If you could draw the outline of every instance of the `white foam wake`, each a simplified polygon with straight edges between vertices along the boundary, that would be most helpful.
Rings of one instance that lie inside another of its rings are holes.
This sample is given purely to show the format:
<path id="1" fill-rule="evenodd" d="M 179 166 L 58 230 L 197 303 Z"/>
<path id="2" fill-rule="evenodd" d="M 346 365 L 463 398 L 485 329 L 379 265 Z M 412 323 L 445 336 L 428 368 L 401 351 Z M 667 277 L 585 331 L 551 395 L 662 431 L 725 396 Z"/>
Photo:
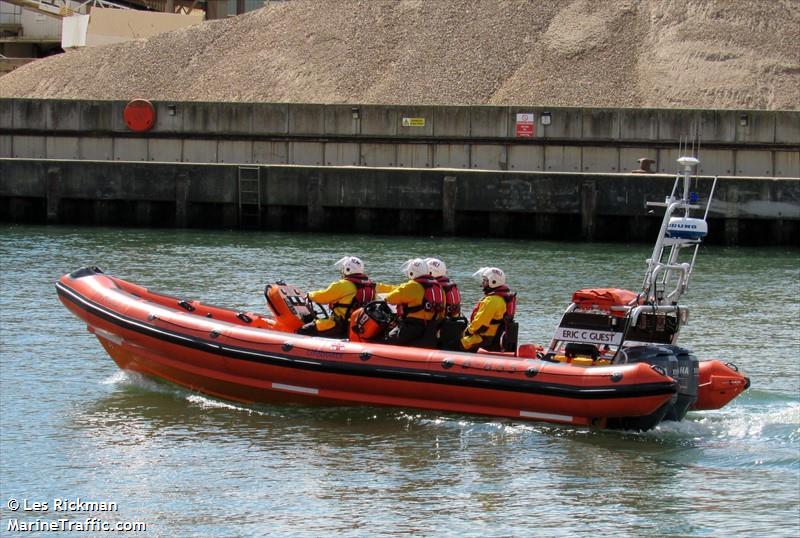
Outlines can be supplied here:
<path id="1" fill-rule="evenodd" d="M 205 409 L 224 409 L 247 413 L 249 415 L 257 415 L 266 416 L 268 414 L 242 405 L 238 405 L 234 403 L 225 402 L 206 397 L 198 394 L 191 394 L 186 396 L 186 400 L 192 404 L 197 405 Z"/>
<path id="2" fill-rule="evenodd" d="M 743 439 L 775 436 L 765 434 L 765 430 L 773 428 L 796 434 L 800 433 L 800 403 L 793 403 L 788 405 L 782 404 L 754 410 L 752 406 L 735 406 L 720 410 L 700 412 L 690 412 L 682 422 L 663 422 L 647 434 L 656 436 L 665 433 L 683 436 L 729 438 L 736 438 Z"/>
<path id="3" fill-rule="evenodd" d="M 134 387 L 154 392 L 165 393 L 174 393 L 174 389 L 164 384 L 159 383 L 141 374 L 125 370 L 120 370 L 100 382 L 102 385 L 113 385 Z"/>

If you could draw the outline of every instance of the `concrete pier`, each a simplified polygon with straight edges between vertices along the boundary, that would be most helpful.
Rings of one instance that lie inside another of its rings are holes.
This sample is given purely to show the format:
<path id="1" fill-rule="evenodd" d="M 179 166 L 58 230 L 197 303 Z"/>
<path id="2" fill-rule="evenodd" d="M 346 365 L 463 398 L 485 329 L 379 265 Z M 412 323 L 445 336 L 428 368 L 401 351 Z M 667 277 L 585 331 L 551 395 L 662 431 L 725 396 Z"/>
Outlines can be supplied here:
<path id="1" fill-rule="evenodd" d="M 721 177 L 710 215 L 710 241 L 728 244 L 798 244 L 800 216 L 800 111 L 660 110 L 489 106 L 469 107 L 168 102 L 154 102 L 155 124 L 149 132 L 132 132 L 123 119 L 124 101 L 0 99 L 0 218 L 13 222 L 69 223 L 193 227 L 257 227 L 261 229 L 490 236 L 599 241 L 651 241 L 660 218 L 645 211 L 644 201 L 663 199 L 671 189 L 681 142 L 695 132 L 701 141 L 699 175 Z M 633 174 L 641 159 L 651 160 L 656 174 Z M 516 120 L 522 115 L 534 121 L 521 130 Z"/>
<path id="2" fill-rule="evenodd" d="M 489 236 L 594 241 L 651 241 L 659 229 L 660 215 L 649 213 L 644 202 L 664 199 L 674 184 L 674 175 L 488 171 L 471 170 L 263 165 L 259 169 L 261 229 L 357 232 L 362 233 Z M 48 223 L 232 228 L 240 226 L 239 165 L 22 159 L 0 159 L 0 214 L 5 221 Z M 720 177 L 711 208 L 709 243 L 756 245 L 800 245 L 800 180 L 773 178 Z M 712 179 L 702 176 L 696 186 L 701 200 L 708 194 Z"/>

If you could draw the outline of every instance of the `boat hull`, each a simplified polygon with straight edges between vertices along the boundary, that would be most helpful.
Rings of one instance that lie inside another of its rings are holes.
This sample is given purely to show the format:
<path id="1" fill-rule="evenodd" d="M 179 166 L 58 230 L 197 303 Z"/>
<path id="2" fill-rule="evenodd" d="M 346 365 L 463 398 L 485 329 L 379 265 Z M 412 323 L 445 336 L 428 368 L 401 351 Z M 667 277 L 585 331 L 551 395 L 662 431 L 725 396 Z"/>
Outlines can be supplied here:
<path id="1" fill-rule="evenodd" d="M 248 403 L 290 401 L 319 404 L 361 404 L 394 406 L 581 425 L 606 426 L 609 419 L 633 418 L 624 424 L 637 424 L 636 417 L 652 417 L 676 398 L 676 382 L 645 363 L 587 368 L 538 360 L 489 354 L 474 354 L 307 337 L 270 330 L 268 322 L 254 328 L 251 315 L 249 323 L 239 319 L 235 312 L 213 307 L 206 314 L 202 304 L 194 302 L 192 311 L 179 307 L 180 299 L 156 294 L 121 280 L 93 271 L 79 271 L 62 277 L 56 285 L 61 302 L 85 323 L 120 367 L 220 398 Z"/>

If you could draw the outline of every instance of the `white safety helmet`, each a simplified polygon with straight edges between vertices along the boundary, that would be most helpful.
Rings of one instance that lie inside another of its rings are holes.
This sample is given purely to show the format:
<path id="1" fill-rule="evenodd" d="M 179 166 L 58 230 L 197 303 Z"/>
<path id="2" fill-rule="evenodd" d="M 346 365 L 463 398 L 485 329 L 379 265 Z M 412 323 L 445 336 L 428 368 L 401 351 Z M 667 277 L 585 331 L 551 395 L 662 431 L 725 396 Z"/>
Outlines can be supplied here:
<path id="1" fill-rule="evenodd" d="M 447 269 L 446 265 L 443 261 L 436 258 L 428 258 L 424 260 L 427 264 L 431 275 L 435 278 L 443 277 L 447 275 Z"/>
<path id="2" fill-rule="evenodd" d="M 482 267 L 471 276 L 481 281 L 483 287 L 487 287 L 493 289 L 502 286 L 506 284 L 506 277 L 504 273 L 501 269 L 494 267 Z"/>
<path id="3" fill-rule="evenodd" d="M 421 258 L 416 258 L 406 261 L 400 268 L 402 273 L 410 279 L 414 279 L 429 274 L 428 266 L 425 260 Z"/>
<path id="4" fill-rule="evenodd" d="M 340 271 L 343 277 L 354 274 L 360 274 L 364 273 L 364 264 L 359 258 L 352 256 L 345 256 L 333 265 Z"/>

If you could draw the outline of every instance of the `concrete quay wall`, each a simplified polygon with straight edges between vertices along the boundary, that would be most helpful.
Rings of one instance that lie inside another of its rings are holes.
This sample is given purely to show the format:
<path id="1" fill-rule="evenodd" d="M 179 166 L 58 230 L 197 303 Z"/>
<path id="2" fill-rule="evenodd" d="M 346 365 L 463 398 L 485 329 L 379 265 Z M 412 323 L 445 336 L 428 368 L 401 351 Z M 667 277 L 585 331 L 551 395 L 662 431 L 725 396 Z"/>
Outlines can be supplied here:
<path id="1" fill-rule="evenodd" d="M 260 229 L 512 237 L 570 240 L 651 242 L 658 232 L 660 215 L 648 211 L 644 202 L 663 200 L 674 184 L 673 175 L 659 175 L 497 171 L 276 165 L 242 166 L 225 164 L 59 160 L 0 158 L 0 213 L 6 221 L 145 226 L 224 227 L 252 226 Z M 773 178 L 720 177 L 710 212 L 709 243 L 753 245 L 800 245 L 800 180 Z M 240 177 L 256 178 L 259 195 L 243 205 Z M 702 176 L 696 186 L 702 201 L 710 190 L 712 179 Z M 245 222 L 245 212 L 256 219 Z"/>
<path id="2" fill-rule="evenodd" d="M 605 173 L 627 172 L 637 168 L 639 157 L 654 159 L 656 172 L 675 173 L 679 142 L 695 134 L 700 141 L 700 174 L 733 176 L 800 177 L 800 111 L 560 108 L 493 106 L 411 106 L 166 102 L 153 102 L 156 114 L 154 127 L 146 133 L 132 133 L 123 120 L 124 101 L 0 99 L 0 158 L 59 159 L 256 164 L 278 164 L 415 168 L 450 168 L 480 170 Z M 518 114 L 527 114 L 530 123 L 518 123 Z"/>

